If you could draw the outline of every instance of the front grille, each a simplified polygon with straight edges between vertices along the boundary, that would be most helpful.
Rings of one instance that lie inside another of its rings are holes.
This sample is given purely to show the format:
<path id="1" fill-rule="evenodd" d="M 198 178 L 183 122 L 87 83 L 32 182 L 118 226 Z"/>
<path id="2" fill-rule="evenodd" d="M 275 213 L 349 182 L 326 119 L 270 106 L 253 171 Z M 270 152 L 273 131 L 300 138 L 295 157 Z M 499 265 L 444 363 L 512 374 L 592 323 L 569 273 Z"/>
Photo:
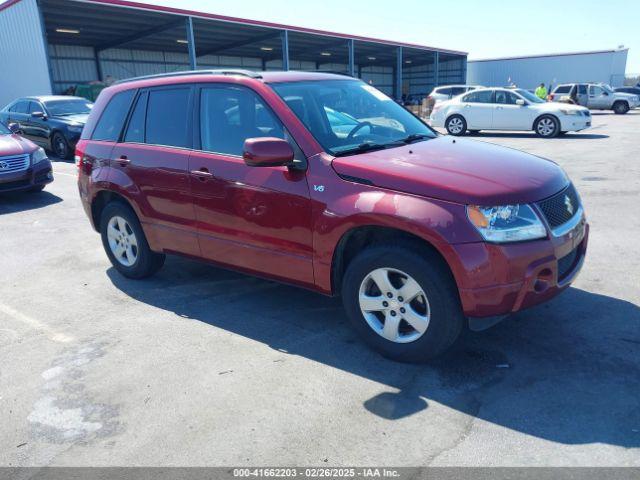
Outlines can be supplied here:
<path id="1" fill-rule="evenodd" d="M 8 156 L 0 157 L 0 175 L 5 174 L 19 172 L 28 169 L 30 161 L 30 155 L 20 155 L 18 156 Z"/>
<path id="2" fill-rule="evenodd" d="M 576 191 L 572 183 L 566 189 L 553 196 L 537 203 L 538 206 L 544 215 L 551 228 L 555 228 L 567 222 L 573 217 L 580 207 L 580 202 Z"/>
<path id="3" fill-rule="evenodd" d="M 570 252 L 570 253 L 558 260 L 558 280 L 560 281 L 564 279 L 571 271 L 574 268 L 578 254 L 579 248 L 576 248 Z"/>

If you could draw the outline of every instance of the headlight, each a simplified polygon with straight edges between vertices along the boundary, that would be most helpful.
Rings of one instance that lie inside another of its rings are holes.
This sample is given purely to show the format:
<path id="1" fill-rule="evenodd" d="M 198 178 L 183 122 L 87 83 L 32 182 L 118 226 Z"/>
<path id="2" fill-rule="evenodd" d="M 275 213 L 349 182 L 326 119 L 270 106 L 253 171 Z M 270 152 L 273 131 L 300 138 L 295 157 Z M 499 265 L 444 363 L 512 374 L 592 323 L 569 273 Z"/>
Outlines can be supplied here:
<path id="1" fill-rule="evenodd" d="M 560 109 L 560 112 L 565 115 L 581 115 L 580 111 L 579 110 L 567 109 Z"/>
<path id="2" fill-rule="evenodd" d="M 546 237 L 546 229 L 537 215 L 528 204 L 487 207 L 467 205 L 467 217 L 486 241 L 499 243 L 531 240 Z"/>
<path id="3" fill-rule="evenodd" d="M 68 126 L 67 128 L 69 132 L 76 133 L 81 133 L 83 128 L 83 126 L 81 125 L 79 126 Z"/>
<path id="4" fill-rule="evenodd" d="M 36 149 L 31 155 L 32 163 L 34 165 L 42 161 L 47 160 L 47 156 L 45 150 L 41 148 Z"/>

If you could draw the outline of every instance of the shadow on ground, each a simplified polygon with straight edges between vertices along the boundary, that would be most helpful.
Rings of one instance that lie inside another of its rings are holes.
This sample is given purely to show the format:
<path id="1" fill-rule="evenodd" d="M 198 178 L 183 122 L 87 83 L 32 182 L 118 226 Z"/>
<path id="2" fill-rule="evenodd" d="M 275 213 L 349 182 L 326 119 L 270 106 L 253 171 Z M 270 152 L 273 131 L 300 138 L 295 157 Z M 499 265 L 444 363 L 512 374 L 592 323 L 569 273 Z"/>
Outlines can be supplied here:
<path id="1" fill-rule="evenodd" d="M 303 357 L 382 384 L 387 390 L 367 400 L 361 405 L 372 414 L 391 420 L 409 417 L 428 408 L 435 402 L 482 420 L 543 439 L 566 444 L 603 443 L 627 447 L 640 447 L 640 309 L 629 302 L 572 288 L 548 304 L 519 314 L 488 331 L 477 333 L 467 332 L 457 346 L 443 357 L 428 365 L 408 365 L 387 361 L 363 346 L 349 327 L 342 311 L 340 300 L 177 258 L 169 258 L 163 270 L 154 278 L 144 281 L 133 281 L 123 278 L 112 267 L 107 273 L 114 285 L 134 299 L 266 344 L 282 352 Z"/>
<path id="2" fill-rule="evenodd" d="M 533 132 L 515 132 L 517 133 L 509 132 L 481 132 L 474 134 L 467 134 L 467 138 L 475 138 L 479 139 L 490 138 L 537 138 L 543 139 Z M 582 133 L 569 133 L 546 140 L 592 140 L 609 138 L 609 135 L 602 134 Z"/>
<path id="3" fill-rule="evenodd" d="M 0 215 L 9 213 L 13 213 L 42 208 L 54 204 L 64 201 L 61 198 L 45 190 L 41 192 L 26 192 L 4 193 L 0 193 Z"/>

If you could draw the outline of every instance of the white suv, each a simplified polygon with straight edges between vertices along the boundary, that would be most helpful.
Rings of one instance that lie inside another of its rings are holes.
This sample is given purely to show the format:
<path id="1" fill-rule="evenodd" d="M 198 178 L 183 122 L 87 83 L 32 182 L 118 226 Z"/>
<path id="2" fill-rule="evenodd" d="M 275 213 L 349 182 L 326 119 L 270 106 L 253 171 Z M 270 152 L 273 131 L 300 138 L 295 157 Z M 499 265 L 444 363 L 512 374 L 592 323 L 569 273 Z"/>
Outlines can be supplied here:
<path id="1" fill-rule="evenodd" d="M 527 90 L 498 88 L 483 88 L 435 105 L 430 118 L 433 127 L 444 127 L 452 135 L 462 135 L 468 130 L 475 132 L 482 130 L 513 130 L 517 131 L 532 130 L 540 136 L 550 138 L 569 131 L 579 131 L 591 127 L 591 116 L 588 109 L 580 106 L 544 101 Z"/>

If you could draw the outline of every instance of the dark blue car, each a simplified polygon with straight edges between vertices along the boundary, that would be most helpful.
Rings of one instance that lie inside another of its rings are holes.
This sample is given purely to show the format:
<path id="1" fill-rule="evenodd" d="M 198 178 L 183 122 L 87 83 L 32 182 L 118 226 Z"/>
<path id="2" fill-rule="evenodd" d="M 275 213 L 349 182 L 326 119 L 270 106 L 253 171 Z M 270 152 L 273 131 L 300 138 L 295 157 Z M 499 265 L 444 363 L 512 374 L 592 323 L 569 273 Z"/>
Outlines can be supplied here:
<path id="1" fill-rule="evenodd" d="M 18 124 L 21 135 L 53 153 L 56 157 L 66 159 L 72 158 L 78 140 L 93 105 L 90 101 L 80 97 L 62 96 L 34 96 L 20 98 L 12 102 L 0 111 L 0 121 L 7 125 L 12 122 Z"/>

